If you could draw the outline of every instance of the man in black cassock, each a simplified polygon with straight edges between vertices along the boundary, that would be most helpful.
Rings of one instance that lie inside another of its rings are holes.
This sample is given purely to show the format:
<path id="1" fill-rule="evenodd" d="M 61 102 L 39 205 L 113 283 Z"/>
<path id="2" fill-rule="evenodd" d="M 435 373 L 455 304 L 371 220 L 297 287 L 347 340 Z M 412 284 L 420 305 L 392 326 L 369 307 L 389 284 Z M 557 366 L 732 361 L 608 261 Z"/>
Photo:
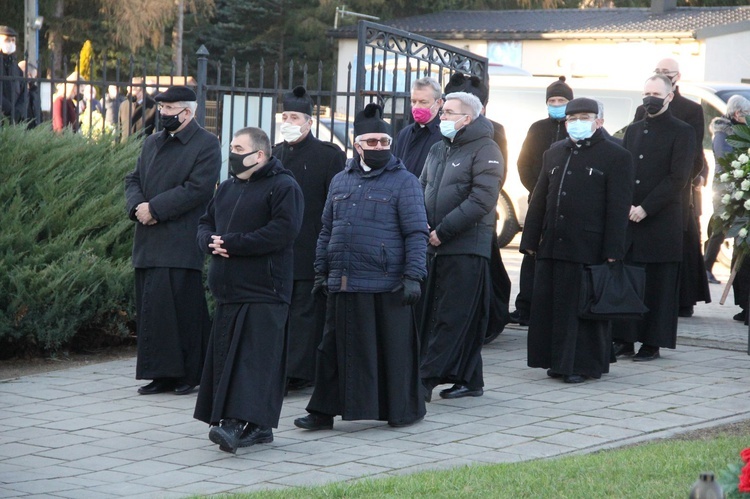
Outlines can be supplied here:
<path id="1" fill-rule="evenodd" d="M 674 117 L 690 125 L 694 131 L 696 144 L 689 181 L 685 186 L 682 193 L 683 223 L 683 256 L 680 268 L 680 303 L 678 315 L 682 317 L 691 317 L 694 312 L 694 305 L 698 302 L 710 303 L 711 299 L 704 259 L 702 254 L 701 241 L 700 217 L 702 212 L 702 187 L 706 185 L 708 174 L 708 166 L 704 159 L 703 144 L 705 124 L 702 105 L 683 96 L 679 92 L 678 82 L 681 78 L 678 61 L 667 57 L 657 63 L 654 73 L 667 77 L 671 82 L 674 96 L 669 105 L 669 110 Z M 646 112 L 643 106 L 639 106 L 636 111 L 634 121 L 644 119 Z"/>
<path id="2" fill-rule="evenodd" d="M 202 278 L 204 256 L 195 244 L 198 222 L 214 192 L 221 164 L 220 146 L 217 138 L 199 126 L 194 117 L 197 104 L 195 93 L 187 87 L 173 86 L 159 96 L 162 131 L 146 138 L 135 169 L 125 177 L 126 210 L 130 219 L 136 222 L 132 261 L 135 270 L 138 347 L 136 378 L 154 380 L 138 390 L 140 394 L 147 395 L 165 392 L 187 394 L 199 383 L 210 325 Z"/>
<path id="3" fill-rule="evenodd" d="M 27 118 L 27 87 L 23 79 L 24 75 L 22 71 L 17 65 L 18 61 L 15 55 L 16 49 L 17 31 L 7 26 L 0 26 L 0 77 L 8 78 L 0 80 L 0 89 L 1 111 L 0 118 L 5 117 L 12 123 L 18 123 Z"/>
<path id="4" fill-rule="evenodd" d="M 314 390 L 307 408 L 309 414 L 294 421 L 296 427 L 311 430 L 332 429 L 334 416 L 341 415 L 344 420 L 369 419 L 387 421 L 390 426 L 401 427 L 412 425 L 424 418 L 425 408 L 419 380 L 419 344 L 413 316 L 413 306 L 420 297 L 420 282 L 426 275 L 427 222 L 422 191 L 418 180 L 391 152 L 390 126 L 382 118 L 382 108 L 372 102 L 354 118 L 355 148 L 360 157 L 348 161 L 346 168 L 333 178 L 323 214 L 323 227 L 317 245 L 315 292 L 328 292 L 325 330 L 318 352 Z"/>
<path id="5" fill-rule="evenodd" d="M 447 95 L 441 116 L 441 132 L 444 138 L 430 149 L 420 181 L 425 191 L 425 202 L 430 229 L 428 271 L 420 338 L 423 338 L 420 373 L 425 390 L 425 400 L 430 401 L 433 387 L 445 383 L 455 383 L 452 387 L 439 392 L 442 399 L 483 395 L 483 381 L 481 351 L 489 322 L 491 289 L 490 264 L 492 240 L 495 236 L 496 205 L 504 174 L 503 156 L 493 138 L 494 129 L 491 122 L 481 114 L 483 105 L 475 95 L 464 92 L 455 92 Z"/>
<path id="6" fill-rule="evenodd" d="M 606 138 L 597 119 L 598 105 L 594 99 L 576 98 L 566 104 L 568 138 L 555 144 L 543 155 L 543 167 L 531 198 L 519 251 L 536 258 L 535 273 L 528 337 L 528 366 L 548 369 L 547 374 L 568 383 L 579 383 L 609 372 L 611 340 L 608 321 L 586 320 L 578 317 L 578 304 L 583 266 L 624 259 L 625 235 L 632 196 L 633 174 L 632 158 L 629 152 Z"/>
<path id="7" fill-rule="evenodd" d="M 643 103 L 647 113 L 645 118 L 628 126 L 624 138 L 624 147 L 630 151 L 634 161 L 635 177 L 627 235 L 625 261 L 645 267 L 646 272 L 645 303 L 649 310 L 642 321 L 612 321 L 613 351 L 615 356 L 633 356 L 634 361 L 649 361 L 660 357 L 660 347 L 675 349 L 679 303 L 679 281 L 680 263 L 683 259 L 683 190 L 689 181 L 696 145 L 694 128 L 671 115 L 669 108 L 673 96 L 671 80 L 663 75 L 654 75 L 644 84 Z M 642 342 L 640 350 L 635 355 L 634 342 Z"/>
<path id="8" fill-rule="evenodd" d="M 408 171 L 419 177 L 422 171 L 426 157 L 432 145 L 440 140 L 442 136 L 439 129 L 440 120 L 438 115 L 443 103 L 442 95 L 443 93 L 439 83 L 433 77 L 426 77 L 415 80 L 412 84 L 410 98 L 413 123 L 405 127 L 398 133 L 393 146 L 393 154 L 402 160 Z"/>
<path id="9" fill-rule="evenodd" d="M 211 256 L 208 283 L 217 305 L 194 417 L 211 425 L 208 437 L 224 451 L 234 453 L 237 448 L 274 441 L 271 427 L 277 427 L 284 394 L 286 358 L 286 327 L 292 293 L 293 265 L 293 244 L 301 226 L 304 207 L 303 195 L 292 174 L 273 156 L 267 134 L 258 128 L 245 128 L 236 132 L 231 143 L 229 161 L 232 177 L 220 185 L 198 227 L 198 247 Z"/>
<path id="10" fill-rule="evenodd" d="M 273 154 L 286 168 L 292 172 L 304 195 L 304 215 L 300 232 L 294 244 L 294 282 L 290 307 L 287 367 L 288 390 L 298 390 L 312 385 L 315 374 L 315 360 L 317 349 L 322 337 L 325 315 L 325 298 L 320 295 L 311 293 L 315 275 L 314 263 L 317 239 L 321 229 L 321 218 L 331 179 L 344 168 L 346 157 L 337 145 L 319 140 L 311 132 L 312 127 L 313 101 L 304 87 L 299 86 L 284 95 L 281 132 L 284 141 L 273 148 Z"/>

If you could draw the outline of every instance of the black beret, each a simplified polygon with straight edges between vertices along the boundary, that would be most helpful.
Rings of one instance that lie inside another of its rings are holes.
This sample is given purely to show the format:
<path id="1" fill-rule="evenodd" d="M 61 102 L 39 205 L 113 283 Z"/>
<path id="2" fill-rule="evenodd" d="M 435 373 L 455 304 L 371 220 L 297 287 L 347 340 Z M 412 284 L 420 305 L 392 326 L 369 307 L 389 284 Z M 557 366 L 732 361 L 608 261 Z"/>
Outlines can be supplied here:
<path id="1" fill-rule="evenodd" d="M 476 76 L 468 76 L 468 77 L 461 73 L 454 73 L 444 88 L 444 93 L 447 94 L 457 92 L 465 92 L 476 96 L 484 106 L 488 103 L 489 91 L 485 82 Z"/>
<path id="2" fill-rule="evenodd" d="M 574 99 L 573 89 L 565 83 L 566 79 L 565 76 L 560 76 L 559 79 L 548 86 L 546 92 L 546 100 L 552 97 L 563 97 L 569 100 L 569 101 Z"/>
<path id="3" fill-rule="evenodd" d="M 297 86 L 290 92 L 284 94 L 283 101 L 283 111 L 288 111 L 299 112 L 311 116 L 313 115 L 313 101 L 303 86 Z"/>
<path id="4" fill-rule="evenodd" d="M 18 35 L 16 31 L 8 26 L 2 25 L 0 25 L 0 35 L 10 36 L 13 37 L 17 37 Z"/>
<path id="5" fill-rule="evenodd" d="M 364 109 L 364 110 L 357 114 L 354 120 L 354 128 L 355 136 L 358 136 L 369 133 L 381 133 L 390 134 L 390 127 L 382 118 L 383 110 L 381 106 L 374 103 L 369 103 Z"/>
<path id="6" fill-rule="evenodd" d="M 193 90 L 185 86 L 170 86 L 166 91 L 159 94 L 154 98 L 155 101 L 160 102 L 192 102 L 197 100 L 196 94 Z"/>
<path id="7" fill-rule="evenodd" d="M 571 100 L 567 103 L 565 111 L 566 115 L 571 115 L 579 113 L 589 113 L 598 114 L 598 104 L 596 100 L 588 98 L 582 97 L 584 98 L 576 98 Z"/>

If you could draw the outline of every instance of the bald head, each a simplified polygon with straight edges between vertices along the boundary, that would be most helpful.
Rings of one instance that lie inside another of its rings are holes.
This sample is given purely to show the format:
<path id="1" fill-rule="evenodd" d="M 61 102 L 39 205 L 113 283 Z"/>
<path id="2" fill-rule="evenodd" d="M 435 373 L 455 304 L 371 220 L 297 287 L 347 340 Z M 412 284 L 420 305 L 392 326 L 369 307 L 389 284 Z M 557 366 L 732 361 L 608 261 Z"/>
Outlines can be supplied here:
<path id="1" fill-rule="evenodd" d="M 663 75 L 670 79 L 673 88 L 675 87 L 681 76 L 679 69 L 679 63 L 674 59 L 670 58 L 666 58 L 659 61 L 654 69 L 654 73 L 658 75 Z"/>

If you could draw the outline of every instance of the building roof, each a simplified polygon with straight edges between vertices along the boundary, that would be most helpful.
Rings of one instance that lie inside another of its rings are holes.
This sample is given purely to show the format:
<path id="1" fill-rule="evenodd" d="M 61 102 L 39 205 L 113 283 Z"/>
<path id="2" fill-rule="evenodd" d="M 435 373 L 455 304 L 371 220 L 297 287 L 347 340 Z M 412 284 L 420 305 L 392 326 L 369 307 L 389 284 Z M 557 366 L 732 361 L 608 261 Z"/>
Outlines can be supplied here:
<path id="1" fill-rule="evenodd" d="M 656 39 L 660 40 L 681 39 L 701 39 L 744 31 L 750 31 L 750 7 L 680 7 L 661 13 L 654 13 L 648 8 L 556 9 L 536 10 L 470 11 L 448 11 L 387 21 L 381 24 L 430 38 L 443 40 L 474 39 L 493 41 L 557 39 L 592 39 L 633 40 Z M 349 26 L 330 32 L 335 38 L 357 38 L 357 26 Z"/>

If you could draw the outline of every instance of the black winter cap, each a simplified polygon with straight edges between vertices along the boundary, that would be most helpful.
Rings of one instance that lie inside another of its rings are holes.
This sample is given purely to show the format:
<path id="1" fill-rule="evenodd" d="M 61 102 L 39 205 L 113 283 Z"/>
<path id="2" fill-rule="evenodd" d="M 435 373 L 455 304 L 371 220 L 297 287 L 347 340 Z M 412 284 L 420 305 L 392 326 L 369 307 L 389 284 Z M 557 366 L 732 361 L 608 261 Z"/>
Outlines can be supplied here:
<path id="1" fill-rule="evenodd" d="M 196 94 L 193 90 L 185 86 L 170 86 L 166 91 L 159 94 L 154 98 L 155 101 L 160 102 L 192 102 L 197 100 Z"/>
<path id="2" fill-rule="evenodd" d="M 566 79 L 565 76 L 560 76 L 559 79 L 548 86 L 546 92 L 546 97 L 545 101 L 552 97 L 563 97 L 569 100 L 569 101 L 574 99 L 573 91 L 570 86 L 565 83 Z"/>
<path id="3" fill-rule="evenodd" d="M 290 92 L 284 94 L 283 101 L 283 111 L 299 112 L 311 116 L 313 115 L 313 101 L 303 86 L 297 86 Z"/>
<path id="4" fill-rule="evenodd" d="M 591 113 L 598 114 L 598 105 L 597 101 L 589 98 L 578 98 L 571 100 L 567 103 L 565 111 L 566 115 L 571 115 L 579 113 Z"/>
<path id="5" fill-rule="evenodd" d="M 355 136 L 358 136 L 369 133 L 381 133 L 390 134 L 390 127 L 382 118 L 383 110 L 381 106 L 374 103 L 369 103 L 364 109 L 364 110 L 357 114 L 354 120 L 354 128 Z"/>
<path id="6" fill-rule="evenodd" d="M 16 31 L 10 27 L 4 25 L 0 25 L 0 35 L 3 35 L 13 37 L 18 37 L 18 35 Z"/>
<path id="7" fill-rule="evenodd" d="M 477 97 L 484 106 L 488 103 L 489 91 L 487 86 L 483 80 L 476 76 L 467 76 L 461 73 L 454 73 L 444 88 L 444 93 L 447 94 L 457 92 L 465 92 L 473 95 Z"/>

